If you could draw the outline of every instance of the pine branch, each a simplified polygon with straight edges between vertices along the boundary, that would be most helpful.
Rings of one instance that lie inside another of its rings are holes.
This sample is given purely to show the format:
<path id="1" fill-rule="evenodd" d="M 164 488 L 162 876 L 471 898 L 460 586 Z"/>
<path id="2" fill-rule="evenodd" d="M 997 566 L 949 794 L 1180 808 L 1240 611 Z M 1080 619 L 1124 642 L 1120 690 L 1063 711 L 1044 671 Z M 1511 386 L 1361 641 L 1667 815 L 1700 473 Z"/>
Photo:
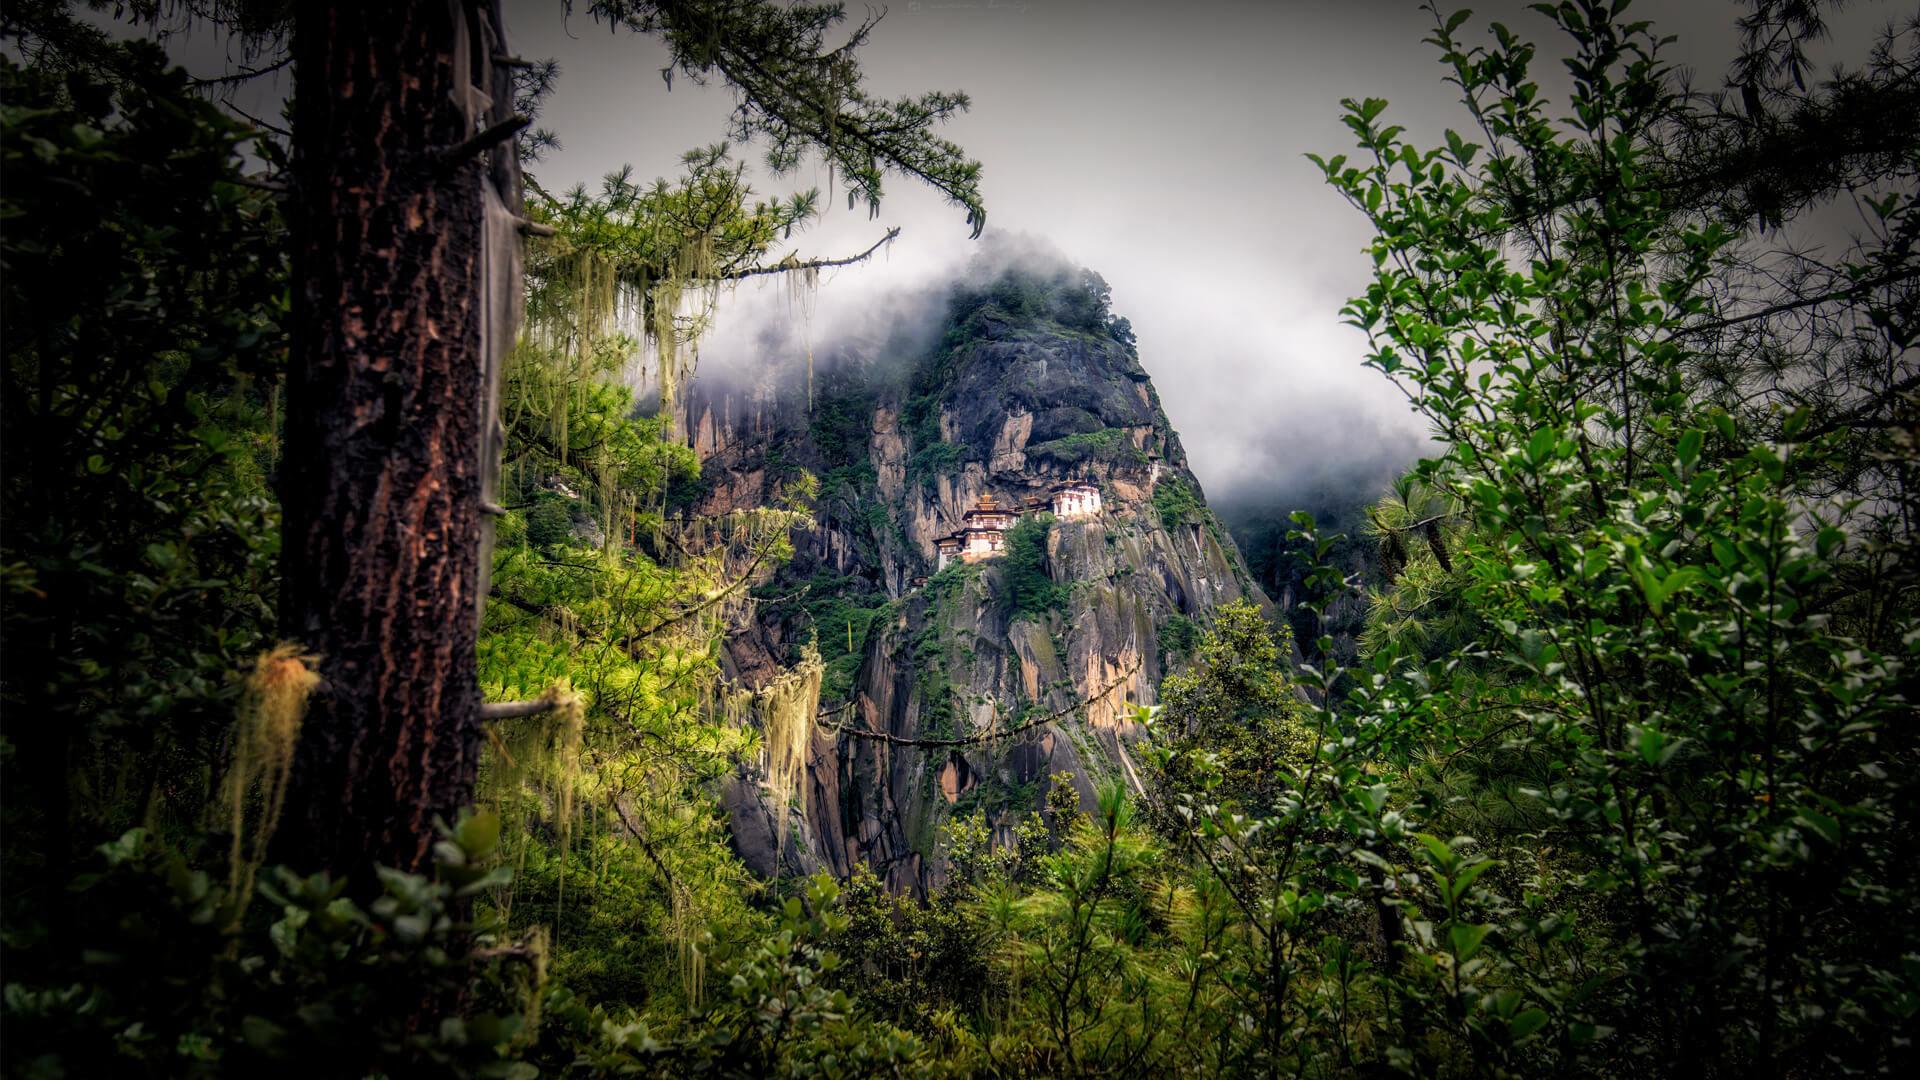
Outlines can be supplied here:
<path id="1" fill-rule="evenodd" d="M 716 280 L 724 281 L 737 280 L 753 276 L 830 268 L 849 265 L 866 260 L 879 248 L 897 238 L 902 230 L 896 226 L 889 230 L 886 235 L 859 254 L 836 260 L 816 259 L 805 262 L 789 261 L 766 267 L 754 267 L 744 270 L 727 272 L 717 276 Z"/>
<path id="2" fill-rule="evenodd" d="M 1826 303 L 1855 301 L 1862 298 L 1873 289 L 1910 280 L 1916 276 L 1916 271 L 1908 268 L 1856 281 L 1844 288 L 1775 304 L 1737 316 L 1705 321 L 1683 327 L 1675 332 L 1674 337 L 1695 336 Z"/>
<path id="3" fill-rule="evenodd" d="M 960 147 L 931 133 L 934 126 L 968 107 L 964 94 L 931 94 L 894 101 L 877 100 L 863 92 L 855 54 L 881 16 L 873 12 L 837 47 L 826 46 L 823 33 L 845 14 L 837 5 L 783 7 L 761 0 L 721 4 L 691 0 L 595 0 L 589 5 L 596 18 L 662 38 L 672 51 L 672 62 L 662 75 L 669 79 L 676 68 L 699 84 L 715 71 L 740 94 L 731 133 L 743 142 L 764 135 L 769 143 L 768 165 L 778 174 L 795 168 L 805 150 L 819 149 L 833 170 L 851 185 L 849 200 L 863 195 L 872 209 L 879 205 L 883 172 L 896 171 L 923 181 L 965 209 L 976 238 L 984 227 L 985 213 L 979 190 L 980 163 L 967 160 Z"/>

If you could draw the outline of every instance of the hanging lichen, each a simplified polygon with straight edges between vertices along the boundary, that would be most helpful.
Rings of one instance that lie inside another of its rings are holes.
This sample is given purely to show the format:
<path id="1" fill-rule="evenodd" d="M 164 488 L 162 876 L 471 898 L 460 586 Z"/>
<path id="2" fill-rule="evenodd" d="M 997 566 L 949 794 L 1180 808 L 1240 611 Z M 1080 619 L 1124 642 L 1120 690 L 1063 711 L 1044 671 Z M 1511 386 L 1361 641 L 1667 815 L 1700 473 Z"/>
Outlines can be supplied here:
<path id="1" fill-rule="evenodd" d="M 527 247 L 525 340 L 551 364 L 562 359 L 578 378 L 583 360 L 611 359 L 619 378 L 658 387 L 662 411 L 669 415 L 696 362 L 698 343 L 709 329 L 723 288 L 758 272 L 772 244 L 817 215 L 817 191 L 771 201 L 756 200 L 742 164 L 732 159 L 725 143 L 685 154 L 680 178 L 646 185 L 634 183 L 630 169 L 608 175 L 596 194 L 579 187 L 559 197 L 542 194 L 529 212 L 556 227 L 553 235 L 533 238 Z M 776 265 L 796 269 L 796 291 L 813 289 L 816 272 L 791 256 Z M 629 343 L 610 358 L 601 344 L 620 338 Z"/>
<path id="2" fill-rule="evenodd" d="M 739 728 L 757 718 L 761 735 L 763 773 L 775 816 L 776 858 L 783 851 L 790 805 L 804 770 L 814 734 L 824 664 L 817 649 L 811 644 L 804 646 L 800 662 L 757 690 L 730 687 L 720 691 L 721 718 L 728 727 Z M 804 800 L 799 811 L 805 821 Z"/>
<path id="3" fill-rule="evenodd" d="M 312 668 L 319 658 L 301 654 L 297 645 L 283 643 L 259 656 L 243 687 L 232 736 L 232 754 L 223 789 L 230 831 L 228 906 L 237 915 L 251 898 L 255 878 L 282 813 L 295 749 L 310 697 L 320 680 Z M 258 801 L 250 845 L 246 843 L 248 802 Z"/>
<path id="4" fill-rule="evenodd" d="M 527 1031 L 538 1031 L 544 987 L 547 977 L 551 945 L 547 929 L 542 926 L 534 926 L 529 931 L 522 944 L 531 969 L 529 978 L 526 983 L 521 1003 L 521 1008 Z"/>
<path id="5" fill-rule="evenodd" d="M 776 857 L 782 849 L 786 832 L 787 812 L 799 777 L 803 775 L 813 736 L 824 666 L 818 651 L 809 645 L 802 663 L 773 681 L 762 693 L 763 736 L 768 780 L 776 810 Z M 801 803 L 801 818 L 805 820 L 804 799 Z"/>
<path id="6" fill-rule="evenodd" d="M 532 286 L 523 340 L 531 347 L 514 358 L 523 365 L 532 357 L 562 375 L 563 387 L 609 377 L 657 382 L 663 409 L 668 411 L 692 370 L 698 341 L 710 326 L 725 270 L 713 233 L 661 209 L 677 192 L 662 187 L 645 193 L 621 177 L 611 177 L 599 200 L 578 194 L 548 209 L 568 227 L 530 243 L 528 276 Z M 552 425 L 564 429 L 567 391 L 548 401 Z M 566 432 L 560 430 L 560 444 L 567 447 Z"/>
<path id="7" fill-rule="evenodd" d="M 697 1006 L 701 1003 L 705 971 L 705 946 L 708 935 L 701 920 L 697 919 L 690 891 L 678 882 L 671 884 L 668 939 L 677 956 L 682 982 L 690 1005 Z"/>
<path id="8" fill-rule="evenodd" d="M 551 721 L 550 787 L 563 851 L 571 840 L 576 796 L 580 786 L 583 765 L 582 754 L 586 706 L 581 696 L 565 683 L 556 683 L 549 691 L 548 698 L 555 704 L 549 714 Z"/>
<path id="9" fill-rule="evenodd" d="M 583 699 L 564 679 L 553 683 L 542 697 L 552 706 L 541 714 L 497 723 L 505 730 L 497 739 L 500 761 L 492 774 L 498 797 L 518 796 L 531 784 L 540 800 L 552 806 L 555 826 L 564 844 L 570 839 L 577 798 L 583 775 L 582 751 L 586 708 Z M 516 797 L 514 806 L 502 806 L 503 819 L 519 805 Z"/>
<path id="10" fill-rule="evenodd" d="M 814 398 L 814 358 L 812 348 L 812 325 L 817 300 L 818 268 L 809 266 L 787 275 L 789 311 L 797 310 L 801 315 L 803 344 L 806 352 L 807 367 L 808 413 L 812 410 Z"/>

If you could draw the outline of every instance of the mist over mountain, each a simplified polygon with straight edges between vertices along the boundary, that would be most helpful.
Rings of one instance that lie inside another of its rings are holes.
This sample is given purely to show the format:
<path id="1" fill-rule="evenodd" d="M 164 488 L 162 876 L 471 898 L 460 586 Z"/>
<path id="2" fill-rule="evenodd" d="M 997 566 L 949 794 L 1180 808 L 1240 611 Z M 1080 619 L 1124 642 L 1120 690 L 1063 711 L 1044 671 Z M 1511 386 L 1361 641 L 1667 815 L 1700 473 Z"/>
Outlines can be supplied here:
<path id="1" fill-rule="evenodd" d="M 1222 374 L 1220 356 L 1194 353 L 1184 340 L 1170 350 L 1148 346 L 1154 371 L 1167 395 L 1170 421 L 1180 430 L 1211 500 L 1236 521 L 1275 512 L 1282 520 L 1291 510 L 1377 496 L 1393 476 L 1430 451 L 1430 443 L 1386 402 L 1393 391 L 1382 377 L 1380 393 L 1357 397 L 1337 384 L 1298 378 L 1276 397 L 1256 371 L 1286 364 L 1283 355 L 1241 358 L 1245 382 Z M 712 332 L 701 342 L 694 381 L 708 393 L 795 381 L 811 367 L 817 377 L 856 357 L 863 363 L 904 363 L 923 354 L 943 334 L 955 290 L 980 292 L 1012 270 L 1039 281 L 1080 274 L 1081 265 L 1047 238 L 990 228 L 965 261 L 896 275 L 888 265 L 885 246 L 865 264 L 823 271 L 812 285 L 785 283 L 744 284 L 724 292 Z M 1125 306 L 1116 304 L 1117 318 L 1126 321 Z M 1183 414 L 1175 401 L 1190 402 Z M 1284 337 L 1286 326 L 1269 328 Z"/>

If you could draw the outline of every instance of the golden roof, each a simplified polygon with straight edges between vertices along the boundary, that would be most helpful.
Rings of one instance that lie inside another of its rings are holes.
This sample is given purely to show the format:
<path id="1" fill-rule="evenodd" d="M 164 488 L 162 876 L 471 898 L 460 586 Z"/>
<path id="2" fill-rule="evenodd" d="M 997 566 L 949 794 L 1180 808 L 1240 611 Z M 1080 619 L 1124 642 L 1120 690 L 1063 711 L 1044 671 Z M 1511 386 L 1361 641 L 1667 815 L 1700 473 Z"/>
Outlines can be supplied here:
<path id="1" fill-rule="evenodd" d="M 966 519 L 990 516 L 1014 516 L 1014 510 L 999 506 L 991 494 L 984 494 L 977 500 L 975 508 L 968 511 L 962 516 Z"/>

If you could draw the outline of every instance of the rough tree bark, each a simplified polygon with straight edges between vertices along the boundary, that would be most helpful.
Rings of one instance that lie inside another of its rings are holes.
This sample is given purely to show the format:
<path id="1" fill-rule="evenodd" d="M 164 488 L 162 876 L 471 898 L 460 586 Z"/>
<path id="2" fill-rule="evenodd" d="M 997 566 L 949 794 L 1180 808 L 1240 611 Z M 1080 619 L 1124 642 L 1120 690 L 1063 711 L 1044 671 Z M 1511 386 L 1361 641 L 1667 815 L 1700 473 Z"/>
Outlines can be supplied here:
<path id="1" fill-rule="evenodd" d="M 319 656 L 324 685 L 313 702 L 297 749 L 289 812 L 278 833 L 276 857 L 304 870 L 323 868 L 353 878 L 355 893 L 376 891 L 375 864 L 419 871 L 429 864 L 436 815 L 449 819 L 472 799 L 481 743 L 475 643 L 483 576 L 487 447 L 492 445 L 486 326 L 499 322 L 500 251 L 489 275 L 488 224 L 498 227 L 501 179 L 510 207 L 518 197 L 512 134 L 476 149 L 475 134 L 501 124 L 513 106 L 510 80 L 499 64 L 498 12 L 473 2 L 299 4 L 294 33 L 293 292 L 285 451 L 280 483 L 283 514 L 282 632 Z"/>

